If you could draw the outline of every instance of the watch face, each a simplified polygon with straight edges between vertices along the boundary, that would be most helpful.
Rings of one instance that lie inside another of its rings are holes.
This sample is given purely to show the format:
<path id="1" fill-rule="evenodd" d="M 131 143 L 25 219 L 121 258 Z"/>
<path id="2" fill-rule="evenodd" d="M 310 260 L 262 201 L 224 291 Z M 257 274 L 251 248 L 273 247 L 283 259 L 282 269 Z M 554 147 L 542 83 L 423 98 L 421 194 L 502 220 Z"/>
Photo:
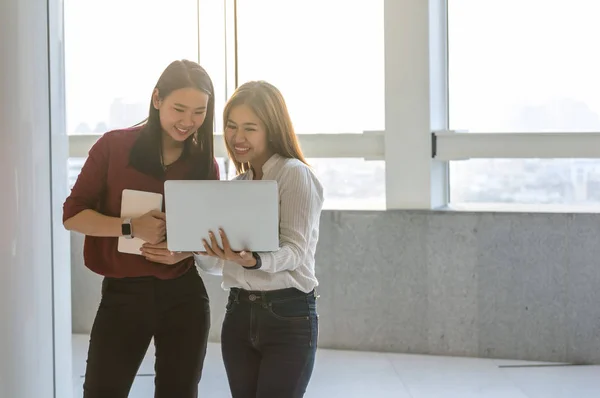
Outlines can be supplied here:
<path id="1" fill-rule="evenodd" d="M 131 235 L 131 225 L 129 224 L 124 223 L 123 225 L 122 223 L 122 235 L 129 236 L 127 235 Z"/>

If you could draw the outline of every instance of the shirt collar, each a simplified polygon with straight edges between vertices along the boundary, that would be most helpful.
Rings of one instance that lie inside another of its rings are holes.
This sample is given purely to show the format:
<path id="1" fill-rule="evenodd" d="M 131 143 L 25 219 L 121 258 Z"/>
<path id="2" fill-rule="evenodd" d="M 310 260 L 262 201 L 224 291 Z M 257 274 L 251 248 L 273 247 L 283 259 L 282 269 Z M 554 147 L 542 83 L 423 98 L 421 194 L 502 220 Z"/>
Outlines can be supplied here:
<path id="1" fill-rule="evenodd" d="M 281 156 L 277 154 L 273 154 L 265 163 L 262 168 L 263 172 L 263 175 L 269 173 L 273 167 L 277 164 L 279 159 L 281 159 Z"/>
<path id="2" fill-rule="evenodd" d="M 273 154 L 265 163 L 262 168 L 263 174 L 263 178 L 269 173 L 282 157 L 278 154 Z M 251 167 L 249 171 L 250 175 L 250 179 L 254 179 L 254 172 Z"/>

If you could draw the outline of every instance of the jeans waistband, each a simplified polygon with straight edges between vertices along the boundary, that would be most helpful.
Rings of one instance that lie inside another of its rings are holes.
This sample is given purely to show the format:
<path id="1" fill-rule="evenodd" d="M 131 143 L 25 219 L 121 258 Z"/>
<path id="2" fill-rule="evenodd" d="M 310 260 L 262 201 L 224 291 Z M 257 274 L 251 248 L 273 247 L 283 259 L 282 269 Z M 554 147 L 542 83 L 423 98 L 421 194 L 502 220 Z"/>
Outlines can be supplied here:
<path id="1" fill-rule="evenodd" d="M 306 297 L 312 297 L 317 298 L 316 290 L 306 293 L 294 288 L 290 288 L 268 291 L 250 291 L 238 288 L 230 288 L 230 298 L 236 301 L 242 300 L 259 303 L 277 302 L 291 300 Z"/>

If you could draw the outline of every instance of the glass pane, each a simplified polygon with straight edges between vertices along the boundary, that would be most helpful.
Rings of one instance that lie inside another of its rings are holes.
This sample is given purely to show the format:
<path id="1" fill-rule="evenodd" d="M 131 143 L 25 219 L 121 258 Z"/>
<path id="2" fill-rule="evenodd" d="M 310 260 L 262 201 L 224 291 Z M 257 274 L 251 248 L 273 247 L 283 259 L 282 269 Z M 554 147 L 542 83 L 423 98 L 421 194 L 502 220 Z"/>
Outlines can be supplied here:
<path id="1" fill-rule="evenodd" d="M 78 158 L 70 157 L 68 160 L 67 172 L 69 189 L 72 189 L 73 185 L 74 185 L 85 162 L 86 158 Z"/>
<path id="2" fill-rule="evenodd" d="M 580 205 L 600 205 L 600 159 L 474 159 L 466 161 L 451 162 L 450 166 L 451 172 L 450 176 L 451 198 L 452 203 L 502 203 Z"/>
<path id="3" fill-rule="evenodd" d="M 316 158 L 306 160 L 312 167 L 324 187 L 324 193 L 325 199 L 324 208 L 329 209 L 380 210 L 384 210 L 386 205 L 385 188 L 385 161 L 367 161 L 356 158 Z"/>
<path id="4" fill-rule="evenodd" d="M 198 60 L 198 32 L 196 0 L 174 0 L 158 2 L 143 0 L 64 0 L 66 104 L 68 134 L 103 133 L 110 129 L 128 127 L 141 121 L 147 116 L 152 90 L 164 68 L 173 60 L 186 58 L 192 60 Z"/>
<path id="5" fill-rule="evenodd" d="M 550 132 L 573 131 L 577 132 L 600 131 L 600 54 L 596 49 L 600 31 L 598 20 L 600 13 L 600 0 L 449 0 L 449 77 L 450 129 L 465 129 L 476 132 Z"/>
<path id="6" fill-rule="evenodd" d="M 238 1 L 238 50 L 239 84 L 252 80 L 266 80 L 278 87 L 286 99 L 297 133 L 359 133 L 365 130 L 384 130 L 384 43 L 383 0 L 304 0 L 300 1 L 262 0 Z"/>

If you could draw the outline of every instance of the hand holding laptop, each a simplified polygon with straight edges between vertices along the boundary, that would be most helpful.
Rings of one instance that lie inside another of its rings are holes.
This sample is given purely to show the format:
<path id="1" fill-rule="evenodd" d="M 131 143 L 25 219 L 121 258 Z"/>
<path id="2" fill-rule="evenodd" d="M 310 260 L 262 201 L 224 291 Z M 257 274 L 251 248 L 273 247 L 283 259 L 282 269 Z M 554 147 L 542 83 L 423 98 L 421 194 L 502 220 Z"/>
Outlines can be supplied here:
<path id="1" fill-rule="evenodd" d="M 190 252 L 174 252 L 169 250 L 167 246 L 167 241 L 163 241 L 157 244 L 143 243 L 141 250 L 141 254 L 148 260 L 157 263 L 168 265 L 173 265 L 178 263 L 194 255 Z"/>
<path id="2" fill-rule="evenodd" d="M 234 252 L 231 248 L 227 237 L 224 231 L 220 228 L 219 233 L 224 248 L 221 248 L 216 240 L 213 232 L 209 230 L 210 244 L 203 238 L 203 244 L 206 251 L 204 252 L 199 252 L 196 254 L 219 258 L 225 260 L 234 262 L 246 268 L 251 268 L 257 266 L 257 260 L 251 251 L 245 250 L 238 252 Z"/>

